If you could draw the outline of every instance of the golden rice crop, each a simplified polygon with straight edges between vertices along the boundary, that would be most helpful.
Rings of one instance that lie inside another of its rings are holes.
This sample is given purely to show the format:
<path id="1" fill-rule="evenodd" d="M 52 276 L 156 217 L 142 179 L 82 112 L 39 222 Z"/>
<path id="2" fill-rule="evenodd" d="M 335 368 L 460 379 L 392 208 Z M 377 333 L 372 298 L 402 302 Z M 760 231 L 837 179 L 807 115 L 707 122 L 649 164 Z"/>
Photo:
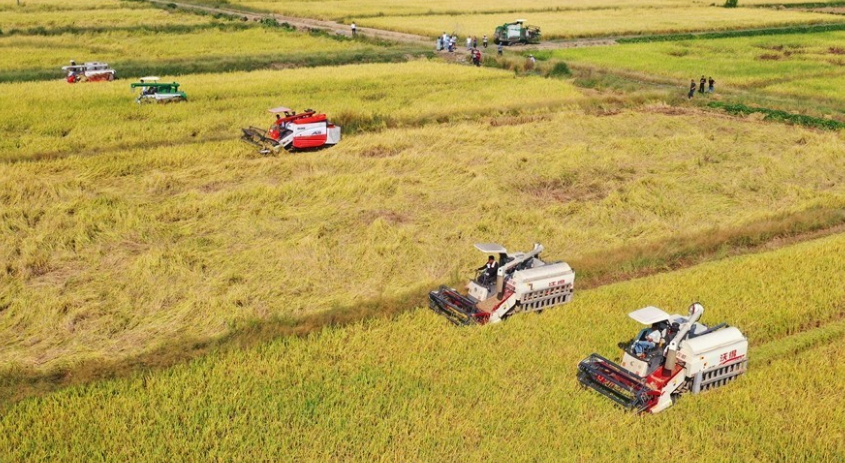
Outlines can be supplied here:
<path id="1" fill-rule="evenodd" d="M 13 29 L 27 29 L 39 27 L 44 29 L 69 27 L 121 27 L 142 25 L 147 26 L 155 26 L 179 24 L 186 25 L 210 23 L 210 19 L 193 14 L 174 12 L 156 8 L 125 8 L 121 9 L 113 8 L 102 8 L 98 9 L 83 9 L 50 11 L 38 10 L 21 12 L 17 10 L 0 10 L 0 26 L 6 34 Z"/>
<path id="2" fill-rule="evenodd" d="M 695 113 L 684 116 L 631 112 L 600 118 L 576 110 L 549 114 L 550 94 L 560 94 L 559 106 L 573 101 L 574 91 L 567 83 L 538 77 L 515 79 L 508 72 L 421 62 L 405 64 L 196 76 L 185 82 L 189 104 L 139 107 L 115 84 L 70 86 L 61 82 L 1 85 L 7 102 L 20 93 L 31 95 L 6 116 L 3 159 L 20 161 L 0 167 L 3 190 L 2 300 L 9 302 L 0 326 L 13 341 L 1 348 L 4 357 L 31 370 L 69 367 L 84 359 L 116 359 L 153 350 L 181 337 L 205 338 L 220 335 L 251 321 L 282 317 L 301 317 L 337 309 L 355 313 L 357 304 L 398 300 L 438 284 L 464 278 L 479 257 L 471 247 L 472 242 L 499 241 L 514 249 L 543 241 L 553 257 L 573 259 L 636 242 L 647 243 L 682 234 L 734 227 L 772 216 L 772 211 L 795 212 L 815 207 L 842 207 L 843 150 L 839 136 Z M 347 136 L 339 146 L 319 153 L 263 159 L 237 141 L 239 126 L 267 123 L 266 108 L 286 103 L 301 110 L 307 104 L 370 130 L 389 117 L 401 128 Z M 48 103 L 62 93 L 52 88 L 69 90 L 58 101 L 79 118 L 50 119 Z M 534 112 L 496 116 L 499 110 L 519 110 L 521 105 L 534 105 Z"/>
<path id="3" fill-rule="evenodd" d="M 32 12 L 35 11 L 64 11 L 75 10 L 114 9 L 139 8 L 147 8 L 146 6 L 129 2 L 117 0 L 75 0 L 71 2 L 64 0 L 22 0 L 19 5 L 18 2 L 6 2 L 0 5 L 0 11 Z"/>
<path id="4" fill-rule="evenodd" d="M 554 56 L 572 62 L 602 66 L 611 69 L 632 71 L 649 75 L 684 81 L 704 74 L 715 77 L 717 84 L 757 89 L 771 85 L 766 91 L 779 91 L 783 82 L 816 76 L 840 75 L 841 58 L 839 45 L 845 37 L 844 32 L 828 32 L 824 33 L 777 35 L 772 36 L 695 40 L 672 42 L 634 44 L 586 49 L 556 50 Z M 830 90 L 826 93 L 820 88 L 819 96 L 830 97 Z M 810 96 L 805 90 L 802 95 Z"/>
<path id="5" fill-rule="evenodd" d="M 235 0 L 229 2 L 258 10 L 269 11 L 288 15 L 332 19 L 345 19 L 349 21 L 367 17 L 410 15 L 442 15 L 473 14 L 484 16 L 493 13 L 508 13 L 510 17 L 509 22 L 529 12 L 540 17 L 557 10 L 594 9 L 628 6 L 663 6 L 678 5 L 684 3 L 676 0 L 525 0 L 517 4 L 504 0 L 493 0 L 482 3 L 463 3 L 446 0 L 405 0 L 401 1 L 383 0 L 331 0 L 316 2 L 305 0 L 282 1 L 274 0 Z"/>
<path id="6" fill-rule="evenodd" d="M 304 338 L 284 338 L 249 348 L 216 353 L 185 365 L 82 386 L 8 406 L 0 420 L 0 451 L 14 460 L 40 461 L 121 460 L 170 461 L 175 454 L 186 460 L 385 461 L 644 461 L 671 455 L 692 460 L 706 454 L 708 461 L 837 461 L 845 456 L 845 399 L 836 380 L 845 374 L 842 361 L 845 324 L 840 320 L 845 289 L 833 276 L 844 272 L 845 238 L 839 236 L 768 253 L 727 260 L 686 270 L 578 293 L 573 303 L 543 313 L 516 317 L 504 324 L 477 329 L 457 329 L 423 308 L 390 321 L 375 321 L 341 329 L 328 329 Z M 725 321 L 742 329 L 751 341 L 749 373 L 724 387 L 684 398 L 662 415 L 638 417 L 614 407 L 610 401 L 577 385 L 575 364 L 594 350 L 613 357 L 616 341 L 630 338 L 640 327 L 625 314 L 648 303 L 679 312 L 696 298 L 705 304 L 705 322 Z"/>
<path id="7" fill-rule="evenodd" d="M 486 68 L 482 69 L 424 61 L 398 65 L 374 65 L 259 72 L 192 75 L 177 78 L 190 98 L 188 105 L 140 106 L 134 103 L 129 79 L 107 83 L 72 85 L 62 81 L 0 85 L 0 104 L 8 109 L 0 113 L 0 159 L 26 159 L 119 148 L 142 148 L 152 143 L 231 139 L 239 137 L 241 125 L 268 125 L 272 117 L 265 110 L 283 104 L 301 110 L 312 107 L 326 111 L 340 123 L 358 124 L 371 129 L 387 125 L 458 119 L 480 114 L 548 107 L 557 108 L 575 102 L 580 96 L 573 86 L 559 80 L 538 78 L 516 79 L 512 73 Z M 76 116 L 44 121 L 56 106 Z M 27 100 L 19 101 L 20 93 L 28 94 Z"/>
<path id="8" fill-rule="evenodd" d="M 765 87 L 764 91 L 771 94 L 792 96 L 815 101 L 830 101 L 840 108 L 845 98 L 842 89 L 845 82 L 845 76 L 838 73 L 835 75 L 830 75 L 807 78 L 799 78 L 786 82 L 782 82 Z"/>
<path id="9" fill-rule="evenodd" d="M 55 36 L 11 36 L 0 39 L 0 50 L 6 50 L 0 57 L 0 65 L 5 71 L 55 68 L 57 79 L 62 77 L 61 66 L 67 64 L 68 60 L 107 62 L 115 67 L 120 75 L 120 62 L 186 62 L 219 59 L 232 59 L 267 56 L 290 57 L 310 57 L 317 54 L 351 51 L 372 51 L 381 48 L 375 45 L 354 41 L 340 41 L 325 37 L 259 27 L 233 31 L 211 29 L 188 33 L 154 33 L 118 31 L 100 33 L 66 34 Z"/>
<path id="10" fill-rule="evenodd" d="M 736 29 L 756 27 L 768 27 L 814 23 L 839 22 L 836 16 L 823 14 L 781 10 L 742 8 L 727 9 L 718 7 L 685 6 L 658 8 L 628 8 L 550 12 L 520 15 L 530 23 L 540 27 L 545 39 L 624 35 Z M 462 37 L 472 35 L 480 37 L 484 34 L 492 35 L 496 26 L 515 20 L 515 13 L 482 15 L 468 14 L 442 16 L 431 16 L 427 15 L 371 17 L 359 20 L 359 25 L 436 37 L 444 32 L 455 33 Z"/>

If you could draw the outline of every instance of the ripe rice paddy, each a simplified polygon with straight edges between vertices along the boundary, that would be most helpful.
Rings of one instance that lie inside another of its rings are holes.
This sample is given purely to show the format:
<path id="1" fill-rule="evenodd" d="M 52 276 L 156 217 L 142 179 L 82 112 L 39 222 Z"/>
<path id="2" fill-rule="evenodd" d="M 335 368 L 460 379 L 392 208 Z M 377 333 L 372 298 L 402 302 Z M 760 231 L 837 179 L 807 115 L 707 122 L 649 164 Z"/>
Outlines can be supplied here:
<path id="1" fill-rule="evenodd" d="M 800 24 L 834 22 L 842 22 L 836 16 L 804 12 L 743 8 L 729 9 L 713 7 L 684 7 L 647 8 L 638 7 L 601 10 L 586 10 L 551 12 L 534 15 L 524 14 L 529 23 L 540 27 L 544 38 L 550 39 L 686 32 L 691 31 L 773 27 Z M 366 18 L 359 21 L 358 25 L 436 37 L 444 32 L 456 33 L 460 36 L 473 35 L 480 37 L 484 34 L 492 36 L 496 26 L 513 21 L 515 13 L 480 15 L 469 14 L 445 16 L 391 16 Z"/>
<path id="2" fill-rule="evenodd" d="M 724 115 L 657 91 L 633 93 L 577 88 L 576 81 L 413 58 L 419 51 L 401 46 L 276 29 L 152 9 L 140 2 L 27 0 L 24 9 L 0 4 L 0 28 L 20 30 L 0 39 L 0 163 L 0 461 L 637 461 L 672 458 L 715 461 L 839 461 L 845 459 L 845 400 L 839 390 L 845 305 L 842 233 L 798 244 L 793 242 L 842 230 L 845 196 L 844 135 Z M 665 0 L 459 4 L 443 1 L 232 2 L 232 4 L 438 35 L 442 30 L 491 35 L 493 26 L 521 15 L 558 37 L 833 21 L 837 17 L 787 11 L 714 8 Z M 696 299 L 706 305 L 705 322 L 735 324 L 751 339 L 751 371 L 732 385 L 682 400 L 662 416 L 633 417 L 576 384 L 576 362 L 595 351 L 615 359 L 617 344 L 640 329 L 625 314 L 650 303 L 678 313 Z M 838 44 L 843 32 L 619 46 L 547 53 L 581 67 L 672 81 L 699 75 L 699 54 L 723 83 L 753 95 L 773 95 L 815 102 L 838 102 Z M 456 329 L 424 308 L 426 292 L 440 284 L 460 285 L 484 259 L 471 245 L 492 240 L 516 251 L 542 241 L 546 258 L 568 260 L 578 271 L 574 303 L 479 329 Z M 238 140 L 240 126 L 269 124 L 267 108 L 281 105 L 322 110 L 345 129 L 342 143 L 327 151 L 264 158 Z M 188 104 L 138 106 L 127 86 L 149 70 L 182 83 Z M 57 70 L 69 59 L 109 61 L 125 79 L 109 83 L 68 85 Z M 319 65 L 393 59 L 412 60 L 404 64 Z"/>
<path id="3" fill-rule="evenodd" d="M 845 325 L 841 320 L 845 291 L 833 276 L 845 271 L 840 255 L 845 251 L 845 240 L 839 236 L 774 252 L 739 258 L 579 293 L 571 304 L 536 315 L 519 316 L 502 325 L 460 331 L 424 309 L 392 319 L 327 330 L 302 338 L 285 338 L 253 347 L 215 353 L 189 364 L 69 389 L 7 407 L 0 421 L 0 451 L 14 459 L 31 461 L 126 460 L 142 455 L 151 460 L 168 460 L 173 454 L 185 459 L 293 460 L 300 461 L 485 461 L 492 460 L 635 461 L 669 454 L 692 459 L 705 455 L 713 461 L 837 461 L 845 456 L 845 400 L 835 379 L 845 374 L 842 363 L 830 361 L 844 354 Z M 624 314 L 649 303 L 680 312 L 696 297 L 705 305 L 707 323 L 726 321 L 742 328 L 751 341 L 749 373 L 723 388 L 686 396 L 664 415 L 639 417 L 625 413 L 597 394 L 579 387 L 574 375 L 577 362 L 594 350 L 613 357 L 615 341 L 629 338 L 640 328 Z"/>

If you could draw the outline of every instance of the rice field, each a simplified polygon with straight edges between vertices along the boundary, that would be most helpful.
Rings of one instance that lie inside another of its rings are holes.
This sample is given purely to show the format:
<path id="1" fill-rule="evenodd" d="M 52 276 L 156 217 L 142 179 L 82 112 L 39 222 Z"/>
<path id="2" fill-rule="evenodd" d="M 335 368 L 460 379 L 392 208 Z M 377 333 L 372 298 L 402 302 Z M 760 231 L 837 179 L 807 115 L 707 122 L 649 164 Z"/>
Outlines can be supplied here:
<path id="1" fill-rule="evenodd" d="M 536 316 L 515 317 L 506 324 L 473 330 L 458 330 L 422 308 L 392 320 L 375 321 L 341 329 L 330 329 L 302 338 L 286 338 L 248 348 L 222 352 L 166 370 L 139 372 L 129 377 L 70 389 L 8 406 L 0 420 L 0 452 L 14 460 L 38 461 L 127 460 L 165 461 L 178 454 L 183 460 L 390 461 L 639 461 L 671 455 L 692 460 L 706 454 L 709 461 L 838 461 L 845 457 L 845 400 L 835 379 L 845 374 L 842 362 L 830 361 L 844 354 L 845 324 L 841 320 L 845 289 L 832 275 L 842 274 L 845 239 L 840 236 L 769 252 L 578 293 L 574 303 Z M 628 338 L 640 327 L 624 314 L 649 303 L 680 312 L 696 298 L 704 304 L 707 323 L 726 321 L 741 328 L 751 341 L 749 373 L 725 387 L 694 396 L 688 394 L 663 415 L 639 417 L 618 410 L 609 400 L 579 387 L 574 375 L 577 362 L 594 351 L 609 355 L 616 352 L 615 341 Z"/>
<path id="2" fill-rule="evenodd" d="M 22 0 L 19 6 L 17 2 L 6 2 L 0 5 L 0 11 L 14 11 L 20 13 L 24 13 L 38 11 L 64 11 L 83 10 L 108 9 L 147 8 L 143 4 L 129 1 L 113 0 L 74 0 L 72 3 L 65 0 Z"/>
<path id="3" fill-rule="evenodd" d="M 552 51 L 538 57 L 572 64 L 579 78 L 545 78 L 537 71 L 496 69 L 524 59 L 515 53 L 482 69 L 426 57 L 412 46 L 341 38 L 152 8 L 143 2 L 108 0 L 25 0 L 0 5 L 0 241 L 0 461 L 574 461 L 618 462 L 663 459 L 752 462 L 832 462 L 845 460 L 845 397 L 839 391 L 845 335 L 845 288 L 836 277 L 845 271 L 845 134 L 733 117 L 680 100 L 661 84 L 646 92 L 584 87 L 584 70 L 596 66 L 623 79 L 674 82 L 713 72 L 719 89 L 833 105 L 840 103 L 841 32 L 657 43 Z M 712 30 L 837 21 L 837 16 L 771 9 L 727 9 L 676 0 L 545 1 L 468 3 L 381 0 L 279 1 L 229 0 L 228 5 L 435 36 L 444 31 L 481 36 L 519 15 L 542 27 L 547 38 Z M 651 304 L 679 313 L 696 299 L 706 306 L 704 322 L 737 325 L 751 340 L 750 373 L 724 388 L 686 397 L 663 415 L 634 417 L 577 384 L 576 364 L 593 351 L 616 359 L 618 343 L 641 328 L 625 314 Z M 478 329 L 457 329 L 425 309 L 427 291 L 445 283 L 459 287 L 485 259 L 471 244 L 496 241 L 515 251 L 543 242 L 547 259 L 569 261 L 578 273 L 574 303 Z M 268 107 L 321 110 L 343 128 L 343 142 L 330 150 L 265 157 L 238 140 L 241 127 L 269 125 Z M 150 72 L 180 82 L 190 101 L 181 105 L 136 105 L 128 84 Z M 58 69 L 69 60 L 110 62 L 122 80 L 69 86 Z"/>
<path id="4" fill-rule="evenodd" d="M 845 51 L 841 46 L 845 32 L 826 32 L 821 33 L 711 39 L 685 40 L 674 42 L 645 43 L 586 49 L 556 50 L 552 56 L 571 62 L 639 73 L 682 82 L 704 74 L 715 76 L 718 83 L 741 88 L 758 89 L 772 85 L 772 89 L 780 88 L 782 83 L 819 76 L 822 80 L 842 74 L 841 67 L 845 60 L 842 55 Z M 836 85 L 831 85 L 827 94 L 819 93 L 820 97 L 828 97 Z M 812 96 L 805 91 L 804 96 Z"/>
<path id="5" fill-rule="evenodd" d="M 71 86 L 61 82 L 0 85 L 0 100 L 6 108 L 20 93 L 34 95 L 5 113 L 1 178 L 5 186 L 3 298 L 11 304 L 0 316 L 0 327 L 11 333 L 0 349 L 6 359 L 28 370 L 49 371 L 95 360 L 114 360 L 152 351 L 183 337 L 214 338 L 255 321 L 279 318 L 298 319 L 332 310 L 354 310 L 358 303 L 401 300 L 442 283 L 462 280 L 478 258 L 472 242 L 501 241 L 514 248 L 542 241 L 555 257 L 575 260 L 620 247 L 631 241 L 656 242 L 678 235 L 734 228 L 781 213 L 842 207 L 844 159 L 840 134 L 799 130 L 783 132 L 779 126 L 694 112 L 678 115 L 660 106 L 601 118 L 584 113 L 577 105 L 583 97 L 567 82 L 537 77 L 516 78 L 504 71 L 419 62 L 401 64 L 187 76 L 181 81 L 191 100 L 187 105 L 137 106 L 123 82 Z M 251 147 L 237 143 L 240 126 L 267 124 L 266 108 L 281 104 L 322 109 L 349 129 L 343 144 L 326 152 L 261 159 Z M 43 119 L 47 100 L 81 115 L 59 121 Z M 428 77 L 449 72 L 451 78 L 435 84 Z M 296 95 L 279 90 L 297 87 Z"/>
<path id="6" fill-rule="evenodd" d="M 14 30 L 38 28 L 48 29 L 74 27 L 78 28 L 129 27 L 142 25 L 148 27 L 171 25 L 190 25 L 205 24 L 210 22 L 208 18 L 188 13 L 174 12 L 156 8 L 95 8 L 90 9 L 54 10 L 35 9 L 31 11 L 4 10 L 0 9 L 0 27 L 6 35 Z M 118 5 L 123 5 L 123 2 L 114 2 Z"/>
<path id="7" fill-rule="evenodd" d="M 724 30 L 835 22 L 842 22 L 836 16 L 832 15 L 783 10 L 740 8 L 731 9 L 699 6 L 652 8 L 639 7 L 551 12 L 532 14 L 513 13 L 480 15 L 468 14 L 441 16 L 392 16 L 363 18 L 358 25 L 436 37 L 444 32 L 457 34 L 462 37 L 472 35 L 480 37 L 484 34 L 491 36 L 497 26 L 514 20 L 516 14 L 541 28 L 544 39 L 554 39 L 683 32 L 711 30 Z"/>
<path id="8" fill-rule="evenodd" d="M 33 71 L 56 68 L 56 78 L 61 79 L 63 74 L 60 68 L 70 60 L 107 62 L 117 69 L 120 77 L 120 64 L 125 63 L 149 63 L 152 68 L 158 63 L 186 63 L 219 60 L 225 71 L 225 63 L 251 57 L 255 59 L 274 56 L 281 60 L 312 57 L 316 54 L 323 55 L 356 52 L 378 53 L 382 47 L 362 42 L 335 39 L 330 37 L 256 27 L 239 30 L 229 30 L 223 25 L 219 28 L 213 28 L 192 32 L 171 33 L 114 31 L 52 36 L 11 36 L 0 39 L 0 50 L 6 50 L 11 52 L 0 54 L 0 65 L 3 69 L 0 73 L 14 71 Z"/>
<path id="9" fill-rule="evenodd" d="M 483 17 L 507 12 L 507 21 L 522 17 L 538 16 L 546 19 L 548 14 L 561 11 L 578 10 L 600 10 L 647 7 L 656 8 L 702 7 L 711 6 L 713 2 L 702 0 L 685 1 L 677 0 L 533 0 L 521 1 L 517 4 L 503 0 L 491 0 L 483 3 L 457 2 L 446 0 L 330 0 L 317 2 L 305 0 L 284 1 L 280 0 L 229 0 L 230 4 L 261 11 L 268 11 L 286 15 L 340 20 L 348 22 L 366 18 L 404 16 L 450 16 L 473 15 Z M 778 4 L 801 3 L 805 0 L 747 0 L 739 5 Z"/>
<path id="10" fill-rule="evenodd" d="M 392 0 L 334 0 L 315 2 L 304 0 L 285 1 L 267 0 L 236 0 L 229 3 L 254 9 L 295 16 L 314 17 L 349 21 L 363 18 L 418 15 L 427 15 L 431 16 L 442 15 L 449 16 L 467 14 L 473 14 L 484 16 L 496 13 L 511 13 L 511 21 L 514 14 L 535 12 L 544 15 L 550 12 L 564 10 L 609 8 L 629 6 L 675 6 L 684 3 L 678 0 L 600 0 L 596 1 L 578 0 L 526 0 L 516 5 L 512 2 L 501 0 L 492 0 L 483 4 L 463 3 L 444 0 L 425 1 L 421 0 L 398 1 Z M 706 4 L 703 0 L 694 3 Z"/>

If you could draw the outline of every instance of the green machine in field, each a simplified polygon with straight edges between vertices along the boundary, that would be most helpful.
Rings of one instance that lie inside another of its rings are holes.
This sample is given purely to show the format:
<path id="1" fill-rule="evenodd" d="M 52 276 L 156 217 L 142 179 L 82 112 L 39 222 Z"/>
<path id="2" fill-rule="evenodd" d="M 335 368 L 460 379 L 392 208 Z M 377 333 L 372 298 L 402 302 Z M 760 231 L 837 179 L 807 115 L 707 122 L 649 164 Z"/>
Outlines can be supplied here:
<path id="1" fill-rule="evenodd" d="M 525 25 L 525 19 L 519 19 L 512 23 L 507 23 L 496 28 L 494 35 L 494 43 L 507 45 L 516 44 L 539 44 L 541 37 L 540 27 Z"/>
<path id="2" fill-rule="evenodd" d="M 149 102 L 165 103 L 187 101 L 187 96 L 185 92 L 179 90 L 180 84 L 175 82 L 167 83 L 160 83 L 158 77 L 144 77 L 137 83 L 130 84 L 132 89 L 140 89 L 140 95 L 136 98 L 136 102 L 140 103 Z"/>

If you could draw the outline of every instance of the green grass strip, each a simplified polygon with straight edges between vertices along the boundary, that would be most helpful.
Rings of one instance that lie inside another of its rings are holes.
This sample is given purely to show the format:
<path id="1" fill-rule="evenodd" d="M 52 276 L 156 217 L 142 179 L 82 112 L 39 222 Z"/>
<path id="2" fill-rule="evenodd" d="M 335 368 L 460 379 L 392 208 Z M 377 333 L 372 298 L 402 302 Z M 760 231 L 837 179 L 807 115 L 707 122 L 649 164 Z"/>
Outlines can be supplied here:
<path id="1" fill-rule="evenodd" d="M 765 114 L 764 120 L 769 121 L 780 122 L 830 130 L 839 130 L 845 128 L 845 123 L 830 119 L 824 119 L 816 117 L 798 114 L 793 114 L 785 111 L 756 107 L 750 107 L 743 104 L 733 104 L 718 102 L 710 102 L 707 106 L 718 109 L 722 109 L 729 113 L 736 115 L 747 115 L 755 113 Z"/>
<path id="2" fill-rule="evenodd" d="M 845 30 L 845 23 L 833 23 L 831 24 L 809 25 L 761 29 L 726 31 L 699 33 L 669 34 L 619 38 L 616 42 L 622 44 L 642 43 L 707 39 L 712 39 L 744 37 L 813 33 L 840 31 Z"/>

